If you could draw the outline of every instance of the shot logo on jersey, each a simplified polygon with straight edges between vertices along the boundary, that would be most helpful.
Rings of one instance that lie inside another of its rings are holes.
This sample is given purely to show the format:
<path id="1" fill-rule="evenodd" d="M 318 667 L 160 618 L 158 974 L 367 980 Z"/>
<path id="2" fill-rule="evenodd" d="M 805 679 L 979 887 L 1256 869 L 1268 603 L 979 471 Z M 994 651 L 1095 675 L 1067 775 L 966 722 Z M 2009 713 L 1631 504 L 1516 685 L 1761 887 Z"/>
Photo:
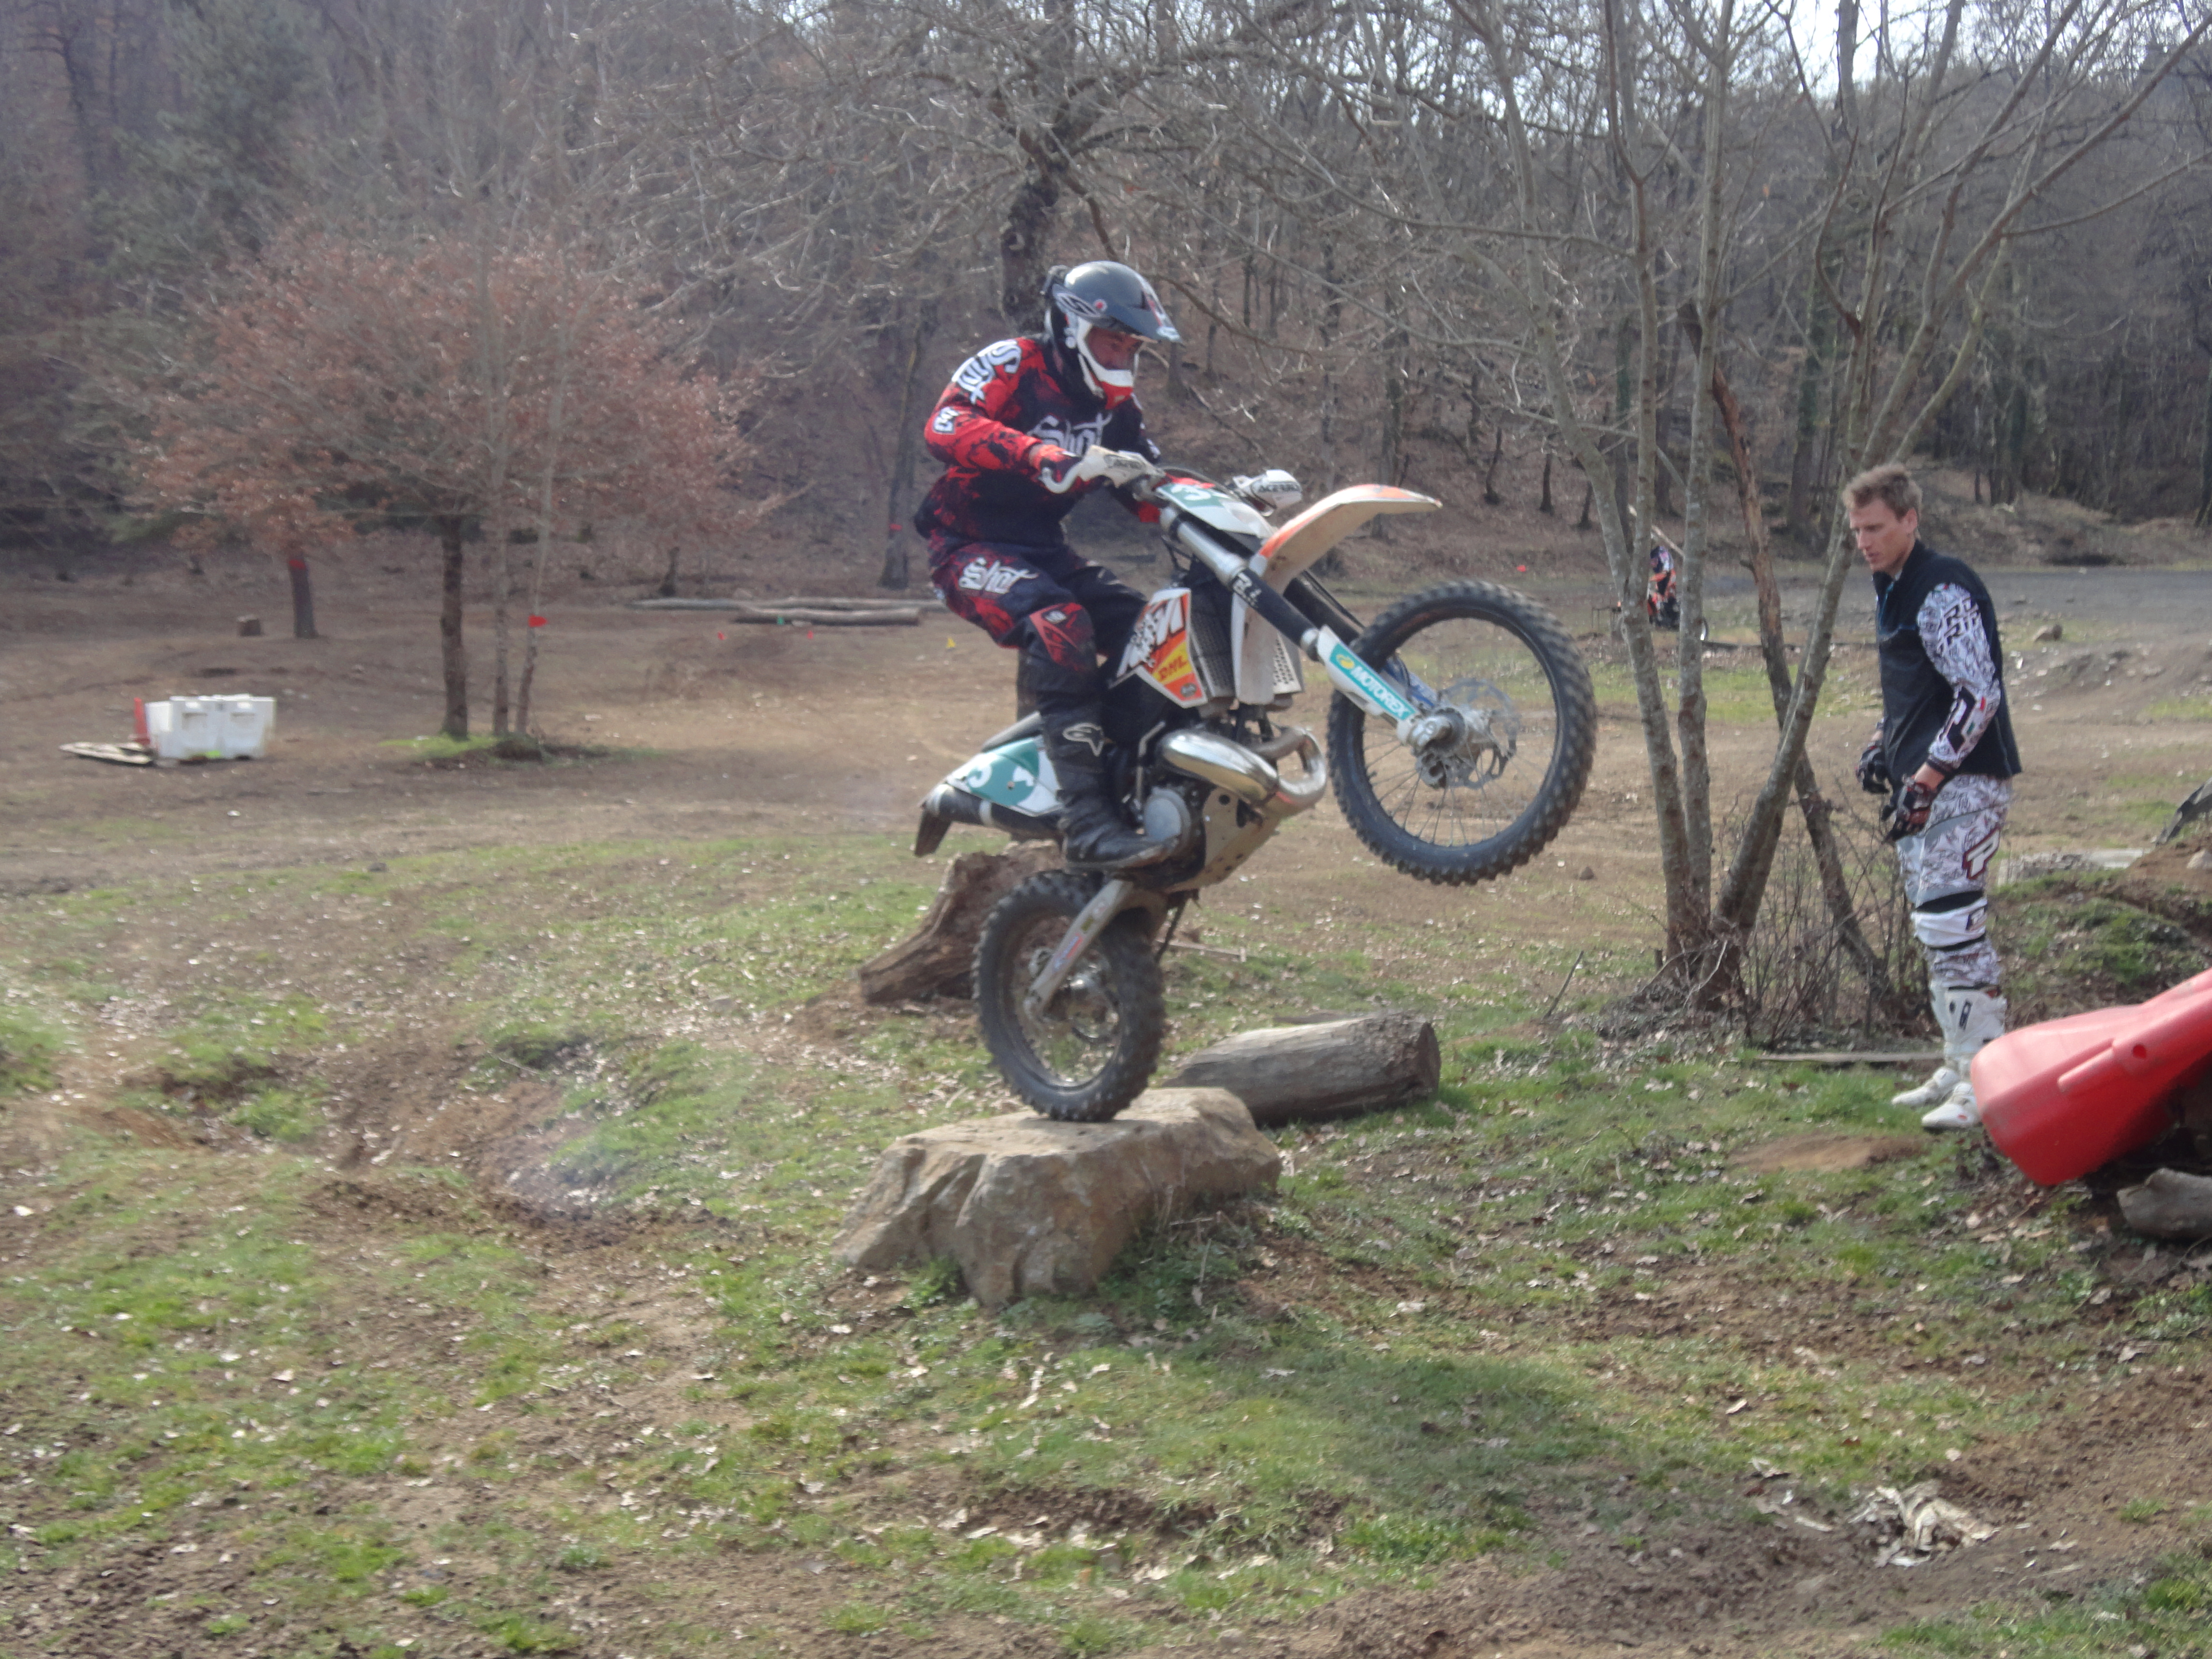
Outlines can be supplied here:
<path id="1" fill-rule="evenodd" d="M 1031 428 L 1029 435 L 1052 442 L 1072 456 L 1080 457 L 1102 441 L 1107 416 L 1103 413 L 1092 418 L 1071 422 L 1054 415 L 1048 415 Z"/>
<path id="2" fill-rule="evenodd" d="M 1021 343 L 1018 340 L 1008 340 L 986 347 L 963 363 L 954 374 L 951 383 L 973 401 L 981 401 L 994 376 L 1016 373 L 1021 361 Z"/>

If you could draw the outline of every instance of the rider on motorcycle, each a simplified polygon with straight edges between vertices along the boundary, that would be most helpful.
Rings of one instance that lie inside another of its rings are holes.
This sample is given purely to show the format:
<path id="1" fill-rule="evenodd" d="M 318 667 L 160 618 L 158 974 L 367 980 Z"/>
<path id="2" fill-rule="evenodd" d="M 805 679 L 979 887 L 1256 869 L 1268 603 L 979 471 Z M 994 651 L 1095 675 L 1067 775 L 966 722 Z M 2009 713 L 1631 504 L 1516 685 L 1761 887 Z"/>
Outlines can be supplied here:
<path id="1" fill-rule="evenodd" d="M 1141 343 L 1180 339 L 1149 282 L 1127 265 L 1103 260 L 1054 269 L 1046 280 L 1043 331 L 987 345 L 956 371 L 925 428 L 927 449 L 947 466 L 915 514 L 914 526 L 929 544 L 931 580 L 950 611 L 983 629 L 999 645 L 1021 651 L 1060 793 L 1063 854 L 1070 866 L 1120 869 L 1149 862 L 1166 850 L 1129 823 L 1108 782 L 1103 709 L 1108 663 L 1118 658 L 1144 606 L 1144 596 L 1073 550 L 1061 526 L 1079 498 L 1095 489 L 1131 483 L 1158 459 L 1134 394 L 1134 370 Z"/>
<path id="2" fill-rule="evenodd" d="M 1673 629 L 1680 625 L 1679 602 L 1676 591 L 1676 562 L 1673 548 L 1662 539 L 1652 546 L 1650 555 L 1650 573 L 1647 592 L 1647 611 L 1655 626 Z"/>

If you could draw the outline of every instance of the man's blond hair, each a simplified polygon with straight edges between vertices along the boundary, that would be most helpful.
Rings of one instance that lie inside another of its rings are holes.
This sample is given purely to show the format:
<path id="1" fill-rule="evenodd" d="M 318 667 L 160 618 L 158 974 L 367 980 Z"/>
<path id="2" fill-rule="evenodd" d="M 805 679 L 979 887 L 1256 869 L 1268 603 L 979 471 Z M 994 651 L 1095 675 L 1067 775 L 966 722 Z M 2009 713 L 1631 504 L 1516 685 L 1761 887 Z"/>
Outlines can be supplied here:
<path id="1" fill-rule="evenodd" d="M 1900 463 L 1888 463 L 1864 471 L 1846 483 L 1843 493 L 1850 510 L 1862 510 L 1878 500 L 1887 506 L 1900 520 L 1907 512 L 1918 513 L 1922 504 L 1922 492 L 1905 465 Z"/>

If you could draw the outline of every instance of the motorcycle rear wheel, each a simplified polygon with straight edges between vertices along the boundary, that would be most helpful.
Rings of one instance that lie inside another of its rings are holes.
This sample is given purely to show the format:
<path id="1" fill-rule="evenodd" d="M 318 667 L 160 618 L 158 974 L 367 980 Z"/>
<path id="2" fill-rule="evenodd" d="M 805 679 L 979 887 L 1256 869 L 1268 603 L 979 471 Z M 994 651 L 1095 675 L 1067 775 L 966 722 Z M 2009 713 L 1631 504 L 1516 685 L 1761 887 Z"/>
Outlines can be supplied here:
<path id="1" fill-rule="evenodd" d="M 1018 1097 L 1044 1115 L 1067 1122 L 1109 1121 L 1143 1091 L 1157 1064 L 1166 1029 L 1163 977 L 1140 914 L 1124 914 L 1109 925 L 1077 963 L 1049 1004 L 1035 1017 L 1024 1013 L 1024 998 L 1073 921 L 1098 890 L 1097 878 L 1054 871 L 1031 878 L 1014 888 L 991 912 L 980 935 L 975 962 L 975 993 L 984 1042 L 1003 1078 Z"/>
<path id="2" fill-rule="evenodd" d="M 1464 884 L 1502 875 L 1524 863 L 1553 840 L 1580 800 L 1595 757 L 1595 698 L 1586 665 L 1559 620 L 1527 596 L 1493 583 L 1466 580 L 1443 583 L 1403 599 L 1380 616 L 1352 645 L 1357 654 L 1386 677 L 1475 720 L 1498 740 L 1455 753 L 1419 755 L 1399 742 L 1391 721 L 1370 715 L 1340 693 L 1332 702 L 1329 722 L 1330 768 L 1339 802 L 1359 839 L 1384 862 L 1404 872 L 1438 884 Z"/>

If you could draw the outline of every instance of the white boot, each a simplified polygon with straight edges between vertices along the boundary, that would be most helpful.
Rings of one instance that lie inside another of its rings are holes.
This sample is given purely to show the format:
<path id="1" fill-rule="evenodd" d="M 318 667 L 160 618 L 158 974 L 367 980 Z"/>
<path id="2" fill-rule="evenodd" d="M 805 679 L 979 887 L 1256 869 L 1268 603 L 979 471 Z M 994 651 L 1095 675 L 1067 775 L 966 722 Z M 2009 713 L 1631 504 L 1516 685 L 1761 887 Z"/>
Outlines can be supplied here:
<path id="1" fill-rule="evenodd" d="M 1964 1080 L 1962 1074 L 1953 1064 L 1948 1054 L 1924 1083 L 1893 1096 L 1890 1104 L 1898 1108 L 1919 1109 L 1945 1100 Z"/>
<path id="2" fill-rule="evenodd" d="M 1945 1016 L 1945 988 L 1930 982 L 1930 1003 L 1944 1039 L 1944 1057 L 1934 1073 L 1922 1084 L 1892 1096 L 1892 1106 L 1920 1110 L 1945 1102 L 1954 1089 L 1966 1079 L 1966 1061 L 1956 1054 L 1952 1028 Z"/>
<path id="3" fill-rule="evenodd" d="M 1923 1127 L 1931 1131 L 1966 1130 L 1979 1126 L 1981 1113 L 1971 1079 L 1970 1066 L 1972 1056 L 2005 1031 L 2006 1000 L 1991 988 L 1945 988 L 1938 998 L 1938 1012 L 1945 1030 L 1947 1061 L 1955 1063 L 1961 1077 L 1942 1101 L 1922 1116 Z"/>

